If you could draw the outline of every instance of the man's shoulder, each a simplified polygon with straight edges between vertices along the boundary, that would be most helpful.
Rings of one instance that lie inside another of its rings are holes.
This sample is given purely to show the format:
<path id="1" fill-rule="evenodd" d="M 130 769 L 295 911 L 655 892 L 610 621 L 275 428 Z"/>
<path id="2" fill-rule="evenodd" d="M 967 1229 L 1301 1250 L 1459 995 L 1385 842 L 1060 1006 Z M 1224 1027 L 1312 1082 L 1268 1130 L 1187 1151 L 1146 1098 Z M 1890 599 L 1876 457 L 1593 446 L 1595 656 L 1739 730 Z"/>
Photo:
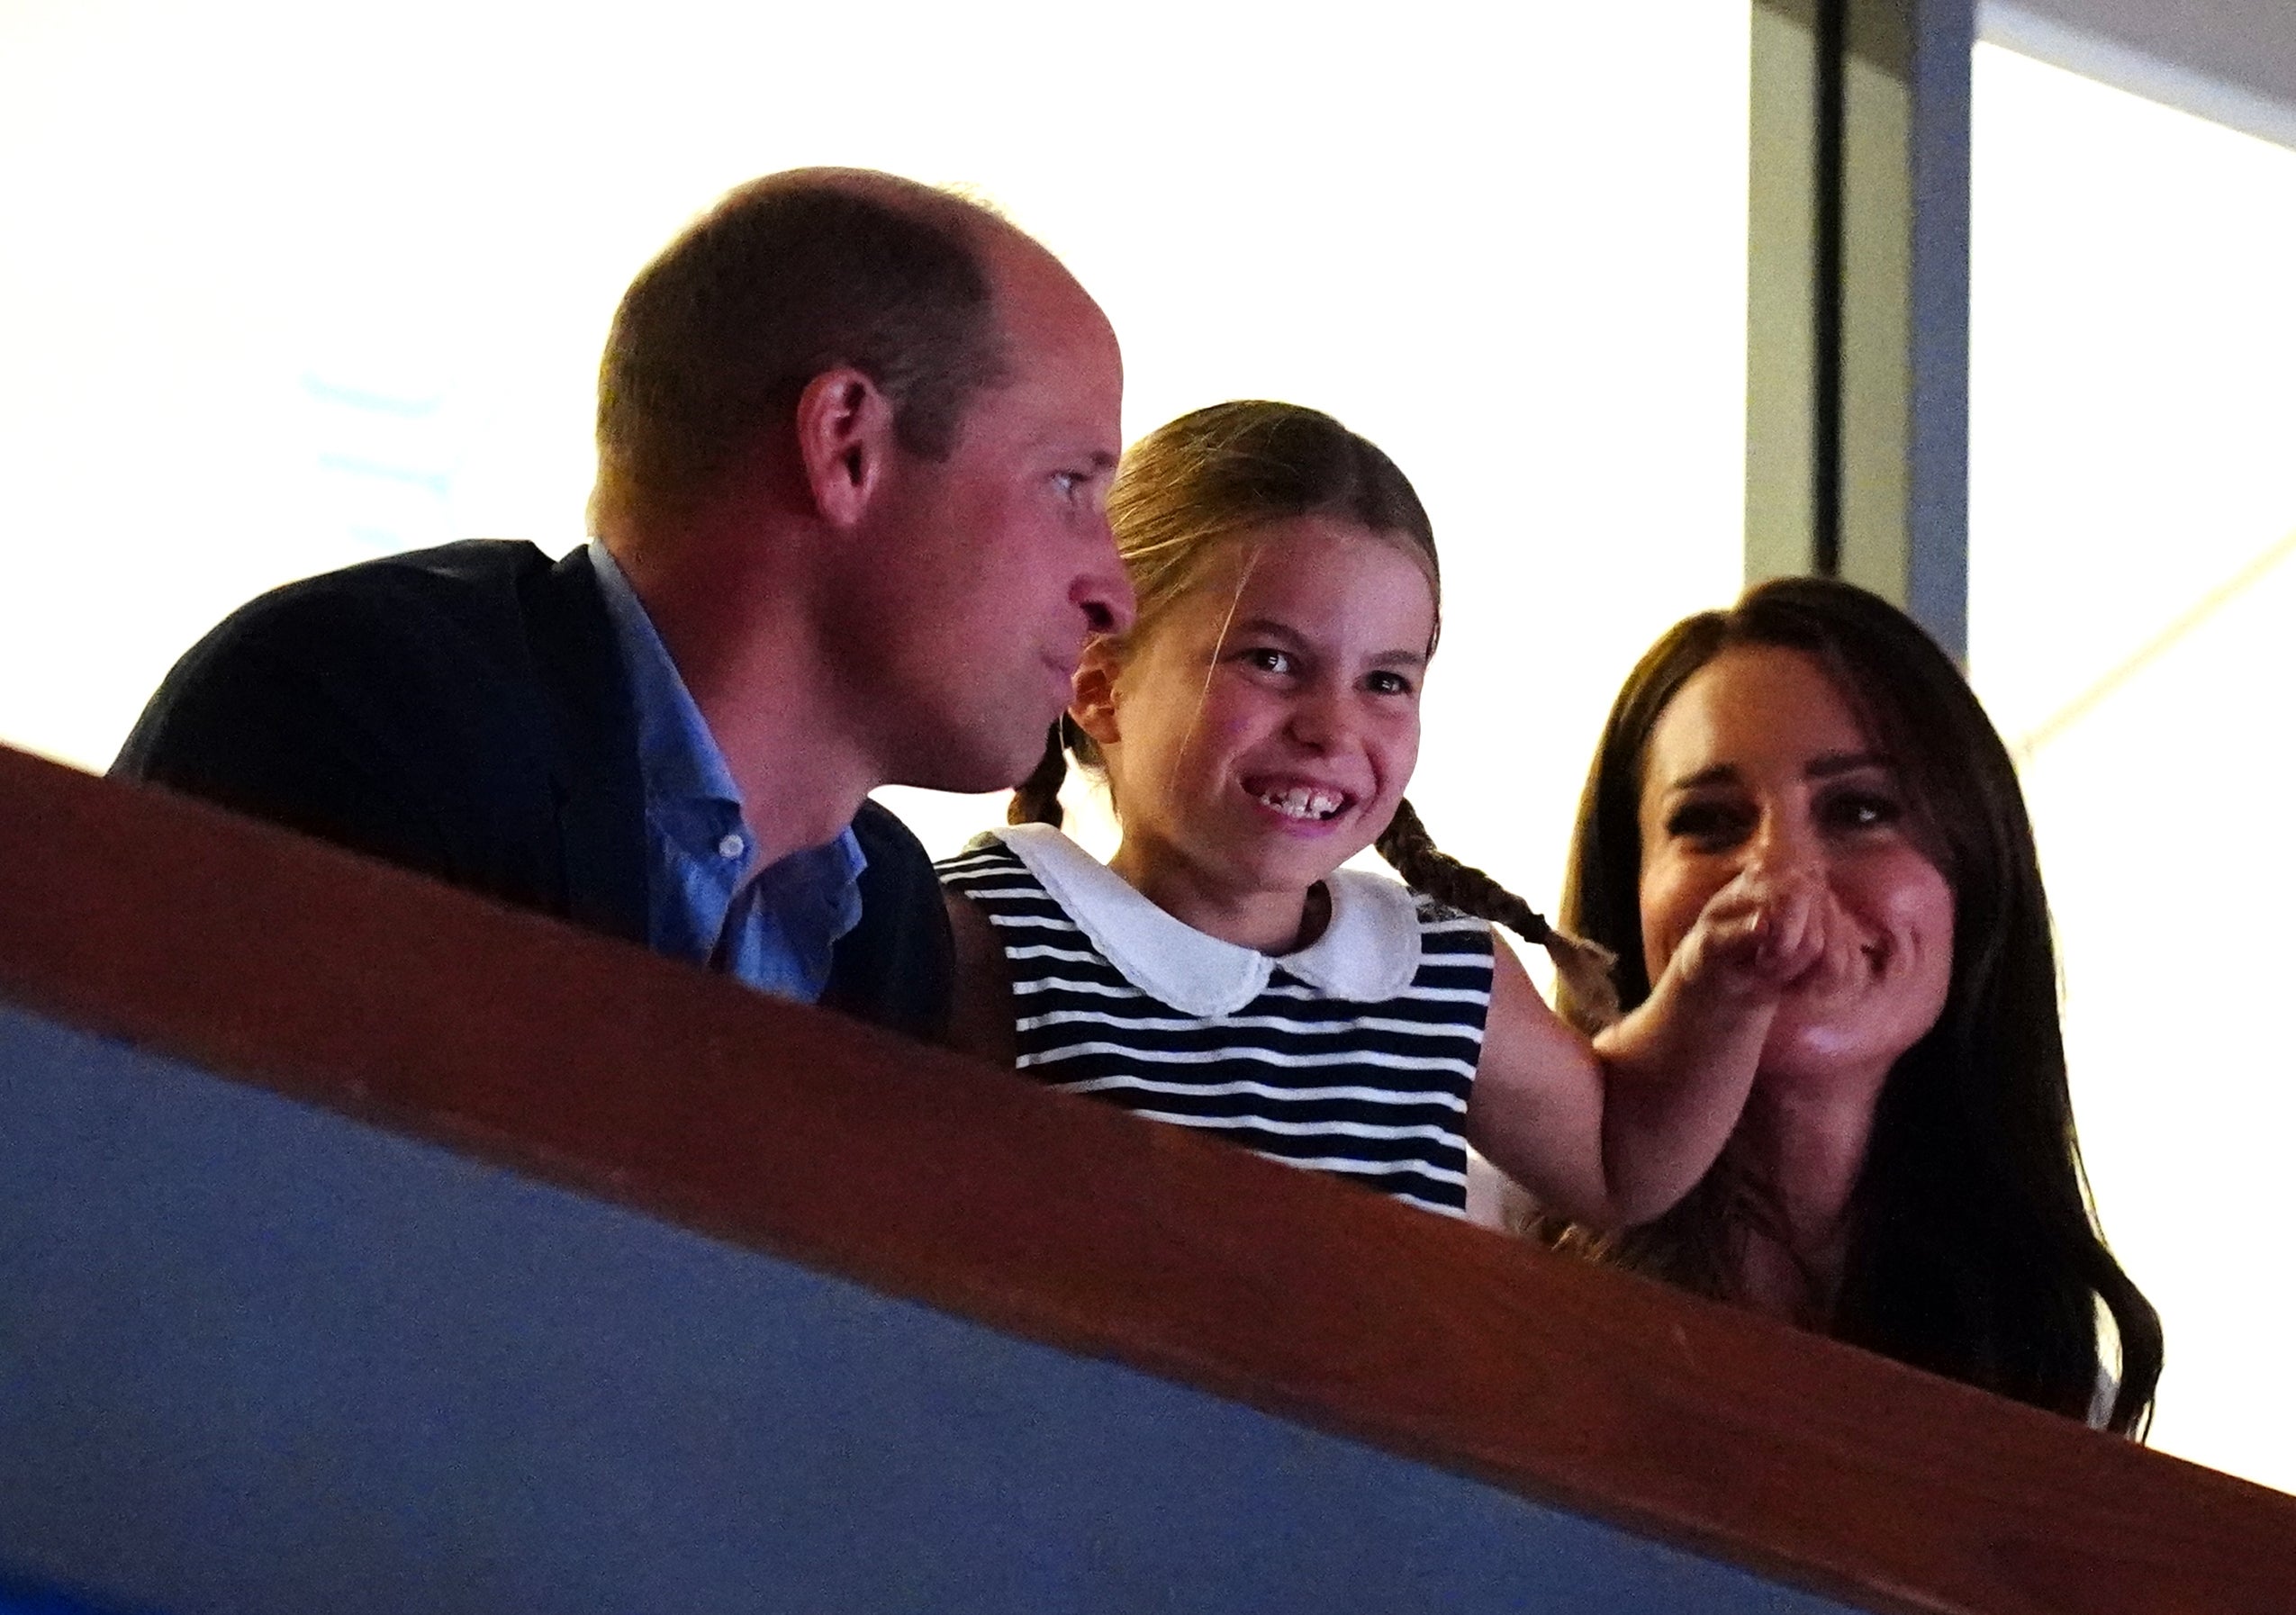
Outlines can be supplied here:
<path id="1" fill-rule="evenodd" d="M 938 1039 L 946 1024 L 954 967 L 954 945 L 934 867 L 920 841 L 899 817 L 875 801 L 864 801 L 851 826 L 867 862 L 861 877 L 862 922 L 839 945 L 825 1003 L 915 1037 Z"/>
<path id="2" fill-rule="evenodd" d="M 443 680 L 475 699 L 488 686 L 521 683 L 532 675 L 536 641 L 552 632 L 602 636 L 603 610 L 584 556 L 556 563 L 531 543 L 505 540 L 470 540 L 369 561 L 276 587 L 232 611 L 184 655 L 154 699 L 163 705 L 198 689 L 233 688 L 253 681 L 323 680 L 343 699 L 370 684 L 379 697 L 405 696 L 431 680 Z M 566 609 L 598 620 L 580 631 L 565 629 Z M 585 585 L 588 600 L 573 598 Z"/>
<path id="3" fill-rule="evenodd" d="M 112 767 L 114 773 L 165 785 L 547 913 L 610 911 L 601 927 L 627 934 L 629 910 L 643 915 L 643 880 L 595 873 L 637 866 L 637 765 L 607 619 L 586 558 L 556 564 L 532 545 L 483 540 L 391 556 L 285 585 L 240 608 L 184 655 L 151 698 Z M 601 880 L 615 888 L 611 901 L 591 899 Z"/>
<path id="4" fill-rule="evenodd" d="M 851 826 L 864 854 L 872 865 L 881 858 L 889 863 L 922 869 L 927 880 L 938 879 L 932 874 L 932 862 L 917 837 L 896 814 L 872 799 L 863 801 Z"/>
<path id="5" fill-rule="evenodd" d="M 850 826 L 866 862 L 860 879 L 864 913 L 888 919 L 896 912 L 937 934 L 941 929 L 940 880 L 928 853 L 912 830 L 896 814 L 872 799 L 863 802 Z"/>
<path id="6" fill-rule="evenodd" d="M 502 728 L 541 730 L 538 654 L 553 634 L 594 661 L 591 642 L 607 644 L 604 614 L 585 560 L 556 563 L 530 543 L 478 539 L 385 557 L 282 585 L 237 609 L 182 656 L 155 693 L 114 766 L 119 771 L 163 779 L 177 763 L 215 750 L 239 730 L 249 745 L 266 736 L 282 744 L 294 733 L 390 737 L 419 729 L 438 747 L 459 733 L 481 752 L 500 746 Z"/>
<path id="7" fill-rule="evenodd" d="M 477 623 L 516 608 L 521 588 L 551 570 L 554 564 L 541 549 L 525 541 L 481 539 L 466 541 L 378 558 L 300 580 L 268 591 L 232 612 L 208 637 L 226 641 L 310 629 L 337 632 L 361 625 L 385 630 L 397 627 L 413 635 L 429 630 L 445 619 Z"/>

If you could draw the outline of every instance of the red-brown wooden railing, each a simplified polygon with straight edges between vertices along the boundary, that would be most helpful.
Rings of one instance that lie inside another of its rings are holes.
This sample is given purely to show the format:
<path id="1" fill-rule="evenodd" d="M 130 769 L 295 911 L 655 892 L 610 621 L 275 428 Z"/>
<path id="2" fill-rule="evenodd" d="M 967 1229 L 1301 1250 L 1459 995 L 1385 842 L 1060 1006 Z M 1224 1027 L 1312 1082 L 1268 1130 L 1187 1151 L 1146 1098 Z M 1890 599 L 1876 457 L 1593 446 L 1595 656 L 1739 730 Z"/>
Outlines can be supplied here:
<path id="1" fill-rule="evenodd" d="M 190 801 L 0 750 L 0 999 L 545 1177 L 1074 1351 L 1112 1358 L 1876 1609 L 2084 1614 L 2296 1610 L 2296 1500 L 1815 1338 L 1564 1259 L 800 1006 Z"/>

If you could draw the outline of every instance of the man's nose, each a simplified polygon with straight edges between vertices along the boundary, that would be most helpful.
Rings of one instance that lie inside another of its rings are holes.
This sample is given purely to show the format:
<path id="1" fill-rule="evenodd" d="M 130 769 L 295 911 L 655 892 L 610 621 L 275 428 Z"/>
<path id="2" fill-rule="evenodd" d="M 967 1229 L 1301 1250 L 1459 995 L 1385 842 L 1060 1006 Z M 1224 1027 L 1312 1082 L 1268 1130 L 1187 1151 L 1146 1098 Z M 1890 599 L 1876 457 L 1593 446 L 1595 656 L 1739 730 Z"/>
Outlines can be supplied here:
<path id="1" fill-rule="evenodd" d="M 1089 633 L 1098 636 L 1120 635 L 1130 628 L 1136 617 L 1136 599 L 1131 580 L 1115 544 L 1113 533 L 1103 516 L 1092 565 L 1074 582 L 1069 596 L 1084 614 Z"/>

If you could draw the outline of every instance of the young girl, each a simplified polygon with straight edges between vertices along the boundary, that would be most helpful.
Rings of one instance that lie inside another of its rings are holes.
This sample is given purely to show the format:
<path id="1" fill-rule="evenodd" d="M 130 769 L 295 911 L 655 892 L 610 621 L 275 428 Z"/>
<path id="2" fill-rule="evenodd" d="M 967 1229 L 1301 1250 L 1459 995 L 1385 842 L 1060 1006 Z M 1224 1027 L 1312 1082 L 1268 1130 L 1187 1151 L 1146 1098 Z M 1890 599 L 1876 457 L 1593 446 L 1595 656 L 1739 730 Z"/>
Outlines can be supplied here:
<path id="1" fill-rule="evenodd" d="M 1402 795 L 1417 757 L 1420 690 L 1438 633 L 1437 564 L 1430 524 L 1411 486 L 1386 456 L 1327 416 L 1294 406 L 1247 401 L 1197 411 L 1151 434 L 1125 456 L 1108 509 L 1140 604 L 1130 632 L 1088 645 L 1070 710 L 1011 808 L 1013 823 L 941 866 L 958 941 L 957 1044 L 1071 1091 L 1095 1094 L 1147 1115 L 1212 1130 L 1268 1156 L 1348 1176 L 1422 1205 L 1461 1213 L 1469 1141 L 1551 1210 L 1604 1227 L 1644 1222 L 1671 1206 L 1709 1167 L 1739 1115 L 1780 993 L 1845 934 L 1818 887 L 1789 869 L 1753 866 L 1708 901 L 1646 1002 L 1589 1042 L 1550 1013 L 1490 919 L 1548 947 L 1578 1003 L 1607 989 L 1606 956 L 1558 933 L 1487 877 L 1439 853 Z M 1069 752 L 1105 774 L 1123 837 L 1106 867 L 1061 835 L 1057 792 Z M 1374 843 L 1409 886 L 1340 865 Z"/>

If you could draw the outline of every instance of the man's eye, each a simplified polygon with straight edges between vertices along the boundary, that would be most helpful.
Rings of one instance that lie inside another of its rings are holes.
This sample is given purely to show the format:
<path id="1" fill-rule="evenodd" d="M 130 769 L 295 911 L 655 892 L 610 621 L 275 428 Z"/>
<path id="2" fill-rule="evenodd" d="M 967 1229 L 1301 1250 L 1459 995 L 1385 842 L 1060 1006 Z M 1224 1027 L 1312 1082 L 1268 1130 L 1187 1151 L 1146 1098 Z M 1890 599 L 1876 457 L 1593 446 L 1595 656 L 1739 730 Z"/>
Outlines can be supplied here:
<path id="1" fill-rule="evenodd" d="M 1401 673 L 1387 670 L 1374 671 L 1366 678 L 1366 687 L 1373 692 L 1387 695 L 1407 695 L 1413 691 L 1414 687 L 1410 680 Z"/>

